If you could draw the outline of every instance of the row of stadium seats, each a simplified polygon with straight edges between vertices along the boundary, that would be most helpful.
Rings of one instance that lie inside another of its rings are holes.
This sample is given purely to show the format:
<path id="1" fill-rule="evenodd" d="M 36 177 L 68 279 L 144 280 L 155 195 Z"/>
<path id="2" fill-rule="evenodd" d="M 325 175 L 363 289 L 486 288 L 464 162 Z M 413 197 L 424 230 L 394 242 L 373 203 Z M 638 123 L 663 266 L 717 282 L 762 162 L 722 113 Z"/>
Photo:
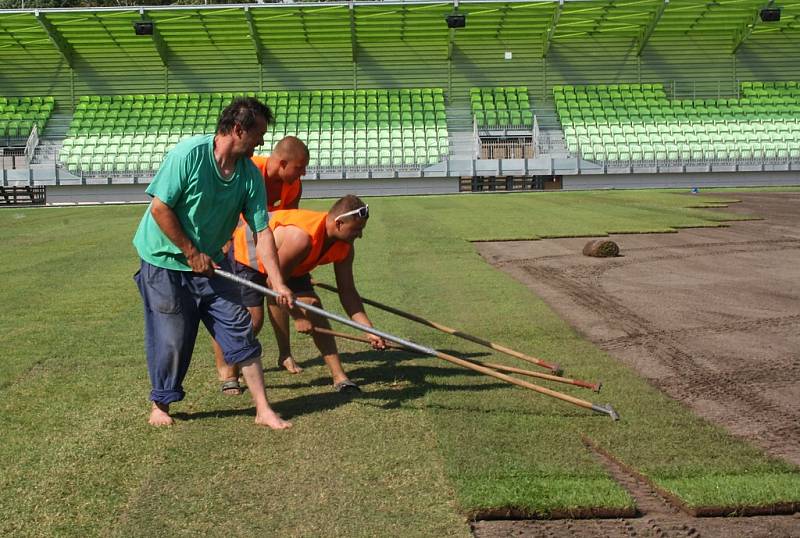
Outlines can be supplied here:
<path id="1" fill-rule="evenodd" d="M 639 136 L 691 134 L 709 134 L 715 137 L 724 136 L 730 134 L 744 138 L 750 138 L 752 133 L 764 133 L 771 134 L 775 132 L 790 133 L 797 132 L 800 127 L 800 118 L 787 120 L 767 120 L 760 122 L 702 122 L 658 124 L 654 123 L 642 124 L 633 124 L 579 125 L 564 127 L 565 134 L 569 136 L 577 135 L 602 136 L 617 135 L 621 134 Z"/>
<path id="2" fill-rule="evenodd" d="M 800 145 L 800 94 L 794 96 L 790 93 L 796 86 L 784 82 L 779 89 L 783 94 L 770 93 L 763 85 L 757 88 L 761 93 L 751 93 L 750 97 L 688 100 L 668 100 L 659 85 L 625 85 L 626 97 L 605 97 L 613 93 L 609 86 L 594 85 L 587 89 L 579 86 L 553 88 L 556 107 L 568 150 L 590 160 L 661 160 L 709 160 L 796 159 Z M 621 94 L 620 85 L 615 85 L 614 91 Z M 742 93 L 756 88 L 742 87 Z M 637 95 L 646 93 L 656 94 L 647 97 Z"/>
<path id="3" fill-rule="evenodd" d="M 562 99 L 564 100 L 575 99 L 580 95 L 589 97 L 595 100 L 626 99 L 624 100 L 637 99 L 666 98 L 666 93 L 662 84 L 612 84 L 610 85 L 598 85 L 572 86 L 566 85 L 553 87 L 553 93 L 556 100 Z"/>
<path id="4" fill-rule="evenodd" d="M 777 95 L 790 96 L 795 97 L 800 96 L 800 84 L 796 81 L 776 81 L 764 82 L 757 81 L 753 82 L 740 82 L 741 95 L 748 97 L 765 97 Z"/>
<path id="5" fill-rule="evenodd" d="M 395 96 L 401 99 L 407 97 L 411 99 L 418 96 L 424 100 L 428 96 L 444 96 L 443 88 L 431 87 L 424 88 L 378 89 L 360 89 L 356 90 L 346 89 L 314 90 L 278 90 L 258 92 L 245 92 L 245 95 L 253 96 L 269 104 L 285 98 L 290 101 L 310 101 L 342 98 L 368 101 L 374 98 L 379 101 L 383 98 L 393 100 Z M 213 92 L 211 93 L 158 93 L 114 95 L 84 95 L 79 98 L 79 109 L 83 103 L 101 103 L 124 102 L 185 101 L 197 100 L 201 101 L 213 101 L 228 103 L 234 98 L 242 94 L 231 92 Z"/>
<path id="6" fill-rule="evenodd" d="M 395 147 L 332 149 L 319 148 L 310 150 L 312 155 L 309 162 L 309 170 L 343 167 L 379 167 L 384 168 L 406 166 L 414 167 L 421 164 L 439 162 L 441 158 L 436 147 L 430 149 L 426 146 L 410 146 Z M 73 153 L 62 162 L 72 173 L 89 172 L 146 172 L 153 173 L 159 166 L 170 146 L 150 148 L 156 153 L 77 154 Z"/>
<path id="7" fill-rule="evenodd" d="M 730 143 L 717 142 L 713 143 L 651 144 L 592 144 L 582 148 L 582 157 L 591 161 L 655 161 L 664 162 L 709 161 L 768 161 L 772 160 L 785 161 L 789 159 L 796 160 L 800 159 L 800 148 L 797 144 L 764 142 L 760 143 Z"/>
<path id="8" fill-rule="evenodd" d="M 312 150 L 312 156 L 309 163 L 309 169 L 346 168 L 393 168 L 405 166 L 414 167 L 427 162 L 438 162 L 439 154 L 431 154 L 426 147 L 384 148 L 331 150 L 325 149 Z M 71 155 L 63 164 L 74 173 L 114 173 L 118 174 L 151 173 L 158 169 L 164 157 L 164 151 L 155 153 Z"/>
<path id="9" fill-rule="evenodd" d="M 532 127 L 533 117 L 527 87 L 474 87 L 470 89 L 470 98 L 472 113 L 478 126 L 483 127 L 515 127 L 528 128 Z"/>
<path id="10" fill-rule="evenodd" d="M 432 156 L 446 155 L 449 149 L 449 142 L 446 133 L 440 134 L 434 127 L 430 129 L 402 130 L 395 132 L 352 131 L 327 133 L 320 138 L 320 133 L 312 133 L 313 136 L 304 137 L 305 133 L 292 133 L 304 139 L 312 153 L 317 150 L 325 150 L 339 152 L 349 149 L 367 149 L 412 148 L 426 149 L 426 153 Z M 61 158 L 67 161 L 73 156 L 98 155 L 163 154 L 181 139 L 183 135 L 126 135 L 107 137 L 78 137 L 65 140 L 60 153 Z M 271 148 L 283 135 L 265 138 L 265 144 L 259 149 L 258 153 L 268 154 Z"/>
<path id="11" fill-rule="evenodd" d="M 443 92 L 441 88 L 413 88 L 406 89 L 283 91 L 249 93 L 270 105 L 277 118 L 265 135 L 265 142 L 259 153 L 268 154 L 272 145 L 286 135 L 298 136 L 308 144 L 311 155 L 310 168 L 377 166 L 421 166 L 441 161 L 450 152 Z M 157 169 L 165 152 L 185 136 L 214 132 L 220 112 L 236 95 L 232 93 L 148 94 L 81 97 L 58 159 L 73 173 L 151 172 Z"/>
<path id="12" fill-rule="evenodd" d="M 0 96 L 0 110 L 1 110 L 11 107 L 29 107 L 33 105 L 51 105 L 51 111 L 56 99 L 52 96 L 33 96 L 13 97 Z"/>

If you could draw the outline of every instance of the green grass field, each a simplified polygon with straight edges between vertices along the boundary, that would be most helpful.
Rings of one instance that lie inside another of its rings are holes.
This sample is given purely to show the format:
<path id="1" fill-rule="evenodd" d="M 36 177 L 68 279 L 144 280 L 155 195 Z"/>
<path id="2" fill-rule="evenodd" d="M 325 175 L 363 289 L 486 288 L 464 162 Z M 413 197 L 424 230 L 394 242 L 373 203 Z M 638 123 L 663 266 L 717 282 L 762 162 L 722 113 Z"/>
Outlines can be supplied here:
<path id="1" fill-rule="evenodd" d="M 0 364 L 0 536 L 213 536 L 263 533 L 267 536 L 467 536 L 469 514 L 510 507 L 535 515 L 591 509 L 625 510 L 634 504 L 580 440 L 583 435 L 691 506 L 738 506 L 800 501 L 800 473 L 692 415 L 579 336 L 527 289 L 483 262 L 469 241 L 665 231 L 692 226 L 715 226 L 734 215 L 689 206 L 698 199 L 665 191 L 605 191 L 508 195 L 372 198 L 370 224 L 357 244 L 356 281 L 363 295 L 560 364 L 574 377 L 605 382 L 602 395 L 563 385 L 550 387 L 581 398 L 612 404 L 622 417 L 621 422 L 460 368 L 440 360 L 396 351 L 376 353 L 353 341 L 339 344 L 350 376 L 361 384 L 365 394 L 350 401 L 331 391 L 328 373 L 307 337 L 293 335 L 295 355 L 306 369 L 299 377 L 277 371 L 271 333 L 262 332 L 268 393 L 277 411 L 294 422 L 292 431 L 274 432 L 254 426 L 250 396 L 226 397 L 220 393 L 208 337 L 202 329 L 186 384 L 187 398 L 173 407 L 177 425 L 159 429 L 147 426 L 149 385 L 144 361 L 141 304 L 132 276 L 139 263 L 130 241 L 145 206 L 0 210 L 3 244 Z M 380 329 L 456 354 L 526 367 L 512 358 L 486 355 L 486 349 L 370 308 L 371 318 Z M 328 309 L 342 312 L 335 295 L 320 292 Z M 317 280 L 333 282 L 331 269 L 315 271 Z M 331 201 L 307 201 L 303 207 L 324 209 Z M 717 203 L 736 198 L 720 193 Z"/>

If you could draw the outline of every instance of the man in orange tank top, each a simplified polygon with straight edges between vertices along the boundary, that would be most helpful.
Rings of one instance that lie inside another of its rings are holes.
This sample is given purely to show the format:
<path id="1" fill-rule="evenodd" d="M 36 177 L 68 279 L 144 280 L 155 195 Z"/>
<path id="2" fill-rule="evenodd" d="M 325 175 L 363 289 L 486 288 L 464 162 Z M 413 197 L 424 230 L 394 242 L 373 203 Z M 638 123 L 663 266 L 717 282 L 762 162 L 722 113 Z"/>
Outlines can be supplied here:
<path id="1" fill-rule="evenodd" d="M 364 310 L 363 302 L 355 287 L 353 275 L 354 241 L 361 237 L 369 216 L 369 208 L 355 195 L 347 195 L 337 201 L 327 213 L 307 210 L 277 211 L 271 215 L 270 222 L 278 250 L 278 261 L 282 277 L 299 301 L 322 308 L 321 300 L 313 290 L 310 271 L 322 264 L 333 263 L 341 304 L 352 320 L 369 327 L 373 327 Z M 340 392 L 360 392 L 358 386 L 348 378 L 342 367 L 334 336 L 313 332 L 314 327 L 331 328 L 326 318 L 293 307 L 289 313 L 295 319 L 295 327 L 298 332 L 312 335 L 315 343 L 331 372 L 334 388 Z M 288 320 L 286 326 L 281 328 L 279 323 L 272 324 L 280 347 L 290 350 Z M 382 338 L 366 333 L 375 349 L 386 349 L 386 343 Z M 280 317 L 280 307 L 270 302 L 270 317 Z M 298 374 L 301 370 L 298 366 L 295 371 L 288 370 Z M 279 358 L 279 366 L 286 366 Z"/>
<path id="2" fill-rule="evenodd" d="M 287 135 L 275 145 L 269 157 L 253 156 L 251 159 L 263 176 L 266 190 L 268 212 L 297 208 L 302 194 L 302 187 L 300 179 L 305 174 L 309 159 L 309 152 L 305 143 L 297 137 Z M 249 279 L 260 285 L 266 285 L 266 272 L 256 257 L 256 242 L 252 232 L 242 219 L 234 232 L 231 246 L 233 258 L 240 264 L 258 269 L 252 275 L 248 275 Z M 214 340 L 213 345 L 218 376 L 222 383 L 222 392 L 231 395 L 241 394 L 243 390 L 239 383 L 239 372 L 237 366 L 227 364 L 224 360 L 220 346 Z M 264 315 L 263 296 L 248 289 L 243 292 L 243 303 L 250 312 L 254 334 L 258 335 L 263 325 Z M 284 308 L 281 314 L 276 313 L 276 318 L 285 320 L 282 325 L 288 326 L 288 312 Z M 284 351 L 279 349 L 279 356 Z"/>

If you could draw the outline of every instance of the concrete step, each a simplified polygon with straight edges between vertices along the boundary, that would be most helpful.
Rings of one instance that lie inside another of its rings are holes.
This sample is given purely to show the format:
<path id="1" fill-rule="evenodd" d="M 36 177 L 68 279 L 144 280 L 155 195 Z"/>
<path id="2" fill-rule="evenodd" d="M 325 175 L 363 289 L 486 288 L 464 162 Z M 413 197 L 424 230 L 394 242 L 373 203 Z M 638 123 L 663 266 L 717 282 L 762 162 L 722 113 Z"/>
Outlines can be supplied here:
<path id="1" fill-rule="evenodd" d="M 462 131 L 450 132 L 451 159 L 473 159 L 475 153 L 473 132 L 471 131 Z"/>
<path id="2" fill-rule="evenodd" d="M 52 114 L 44 130 L 40 135 L 40 139 L 63 139 L 65 137 L 72 119 L 72 114 L 65 114 Z"/>

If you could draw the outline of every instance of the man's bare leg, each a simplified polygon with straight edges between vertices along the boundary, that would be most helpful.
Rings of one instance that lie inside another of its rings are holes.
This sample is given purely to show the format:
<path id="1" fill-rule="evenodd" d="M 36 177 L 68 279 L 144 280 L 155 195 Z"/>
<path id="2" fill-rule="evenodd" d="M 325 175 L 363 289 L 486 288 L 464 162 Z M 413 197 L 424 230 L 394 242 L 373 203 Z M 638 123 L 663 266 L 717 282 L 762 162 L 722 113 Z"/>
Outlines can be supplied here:
<path id="1" fill-rule="evenodd" d="M 161 404 L 156 402 L 152 402 L 152 408 L 149 420 L 149 424 L 156 426 L 170 426 L 174 424 L 174 420 L 169 414 L 169 404 Z"/>
<path id="2" fill-rule="evenodd" d="M 341 382 L 349 379 L 347 375 L 343 370 L 334 337 L 330 335 L 313 332 L 313 338 L 316 346 L 320 351 L 326 364 L 331 372 L 333 384 L 335 385 Z M 330 326 L 325 327 L 328 323 L 323 324 L 319 323 L 314 325 L 330 329 Z"/>
<path id="3" fill-rule="evenodd" d="M 312 335 L 315 345 L 322 355 L 325 362 L 331 373 L 334 385 L 349 379 L 342 367 L 335 338 L 334 336 L 313 331 Z M 330 330 L 330 324 L 327 319 L 315 314 L 308 313 L 307 320 L 315 327 L 325 328 Z M 321 302 L 315 297 L 313 298 L 305 297 L 300 299 L 310 304 L 321 307 Z M 305 315 L 296 318 L 296 322 L 301 322 L 306 320 Z"/>
<path id="4" fill-rule="evenodd" d="M 212 343 L 215 357 L 215 362 L 218 373 L 218 377 L 220 381 L 225 382 L 238 381 L 239 377 L 239 370 L 237 366 L 227 364 L 224 360 L 222 349 L 216 341 L 217 340 L 212 339 Z M 223 390 L 223 393 L 227 395 L 240 395 L 244 391 L 239 387 L 231 387 Z"/>
<path id="5" fill-rule="evenodd" d="M 263 370 L 260 358 L 256 358 L 239 365 L 248 387 L 252 395 L 256 410 L 255 424 L 266 426 L 276 430 L 286 429 L 292 426 L 291 422 L 285 421 L 278 415 L 274 411 L 270 406 L 266 396 L 264 383 Z"/>
<path id="6" fill-rule="evenodd" d="M 290 373 L 297 374 L 303 371 L 296 362 L 291 354 L 289 327 L 289 315 L 286 309 L 282 308 L 272 302 L 268 304 L 269 312 L 269 318 L 275 335 L 279 350 L 278 363 Z"/>

